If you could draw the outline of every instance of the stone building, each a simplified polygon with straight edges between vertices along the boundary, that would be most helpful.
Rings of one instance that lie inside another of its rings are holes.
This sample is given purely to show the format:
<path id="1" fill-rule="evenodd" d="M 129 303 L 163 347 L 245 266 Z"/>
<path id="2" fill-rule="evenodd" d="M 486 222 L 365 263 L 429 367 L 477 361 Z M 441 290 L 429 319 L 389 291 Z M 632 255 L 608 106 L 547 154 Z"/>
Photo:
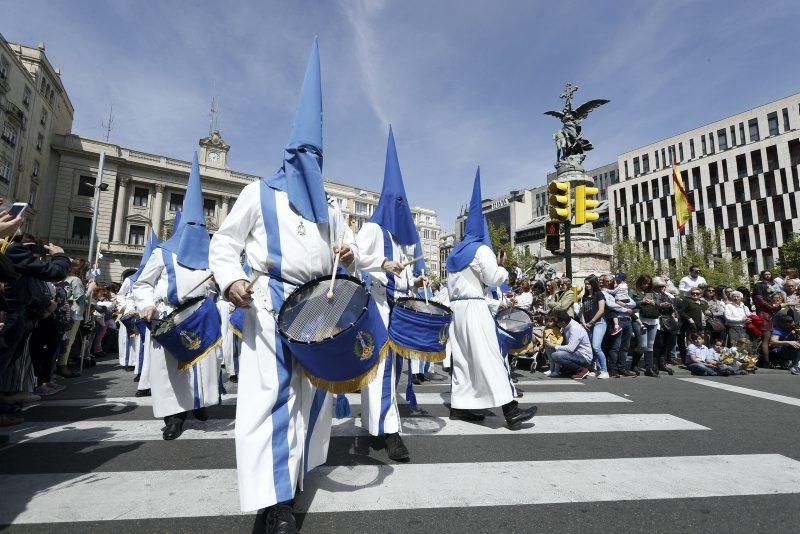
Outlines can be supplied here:
<path id="1" fill-rule="evenodd" d="M 0 197 L 5 197 L 7 205 L 13 202 L 28 202 L 29 206 L 25 214 L 24 230 L 39 234 L 49 226 L 49 215 L 55 195 L 54 184 L 44 177 L 51 175 L 53 155 L 52 145 L 55 139 L 69 132 L 73 122 L 73 107 L 60 78 L 60 71 L 51 65 L 45 54 L 45 46 L 42 42 L 35 48 L 8 42 L 0 34 Z"/>
<path id="2" fill-rule="evenodd" d="M 618 230 L 620 237 L 632 239 L 645 245 L 654 259 L 675 262 L 679 250 L 673 198 L 672 163 L 677 162 L 681 170 L 681 177 L 694 209 L 685 231 L 690 237 L 697 227 L 713 229 L 721 240 L 723 252 L 742 259 L 747 264 L 750 275 L 772 266 L 777 259 L 778 247 L 800 228 L 798 209 L 800 190 L 800 93 L 798 93 L 624 153 L 619 156 L 620 181 L 609 188 L 610 226 Z"/>

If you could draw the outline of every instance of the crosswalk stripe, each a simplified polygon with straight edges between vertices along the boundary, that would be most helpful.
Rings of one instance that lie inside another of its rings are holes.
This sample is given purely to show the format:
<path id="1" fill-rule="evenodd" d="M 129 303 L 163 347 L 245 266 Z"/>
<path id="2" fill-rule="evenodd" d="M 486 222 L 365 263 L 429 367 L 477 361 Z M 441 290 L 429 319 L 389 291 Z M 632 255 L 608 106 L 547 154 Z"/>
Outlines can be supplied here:
<path id="1" fill-rule="evenodd" d="M 536 387 L 559 386 L 583 386 L 588 382 L 569 379 L 540 379 L 536 380 L 520 381 L 514 386 L 525 387 L 529 386 Z M 445 386 L 449 387 L 449 380 L 438 382 L 425 382 L 420 385 L 414 385 L 414 388 L 424 388 L 428 386 Z M 404 377 L 401 381 L 401 386 L 404 385 Z"/>
<path id="2" fill-rule="evenodd" d="M 800 406 L 800 398 L 793 397 L 756 390 L 701 378 L 680 378 L 679 380 L 719 389 L 750 396 L 795 406 Z"/>
<path id="3" fill-rule="evenodd" d="M 309 513 L 401 509 L 520 505 L 559 503 L 788 494 L 800 492 L 800 462 L 777 454 L 755 454 L 512 462 L 486 462 L 467 464 L 407 464 L 322 467 L 310 472 L 297 502 L 297 511 Z M 0 486 L 4 488 L 4 505 L 0 510 L 0 524 L 53 523 L 109 520 L 113 510 L 113 519 L 130 519 L 197 517 L 239 514 L 235 469 L 203 469 L 199 470 L 103 472 L 75 474 L 0 475 Z M 102 506 L 89 506 L 85 503 L 102 503 Z"/>
<path id="4" fill-rule="evenodd" d="M 708 430 L 707 427 L 667 414 L 608 414 L 604 415 L 580 415 L 538 416 L 533 420 L 535 426 L 529 424 L 516 431 L 509 430 L 501 417 L 489 418 L 479 424 L 434 417 L 415 417 L 402 419 L 403 433 L 409 436 L 457 436 L 567 433 Z M 114 420 L 94 421 L 90 420 L 71 423 L 35 423 L 0 429 L 0 435 L 7 435 L 10 443 L 23 443 L 33 441 L 37 443 L 143 441 L 161 440 L 162 421 L 156 420 Z M 217 440 L 234 439 L 234 419 L 211 419 L 204 423 L 188 420 L 180 440 L 206 439 Z M 368 435 L 357 418 L 334 420 L 332 430 L 333 437 L 347 437 Z"/>
<path id="5" fill-rule="evenodd" d="M 517 400 L 521 404 L 560 403 L 597 403 L 630 402 L 630 400 L 608 392 L 588 392 L 584 391 L 552 392 L 526 392 L 523 397 Z M 29 404 L 28 407 L 87 407 L 107 405 L 119 405 L 152 406 L 152 397 L 106 397 L 102 398 L 62 399 L 47 400 Z M 428 393 L 423 392 L 416 394 L 418 404 L 431 405 L 438 405 L 449 399 L 450 393 L 444 390 L 444 392 Z M 347 398 L 351 405 L 359 406 L 361 402 L 361 394 L 347 394 Z M 236 403 L 237 394 L 223 395 L 222 405 L 232 405 Z M 398 398 L 398 403 L 406 403 L 401 394 Z"/>

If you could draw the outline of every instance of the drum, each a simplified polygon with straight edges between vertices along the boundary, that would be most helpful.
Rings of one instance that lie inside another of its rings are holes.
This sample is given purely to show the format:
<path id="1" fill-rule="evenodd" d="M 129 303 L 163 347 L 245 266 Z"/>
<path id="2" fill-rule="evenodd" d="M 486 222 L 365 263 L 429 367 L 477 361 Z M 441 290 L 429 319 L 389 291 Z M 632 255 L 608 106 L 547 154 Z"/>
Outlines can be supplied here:
<path id="1" fill-rule="evenodd" d="M 336 394 L 356 391 L 364 387 L 374 378 L 378 366 L 385 354 L 381 349 L 386 341 L 387 333 L 378 309 L 364 283 L 356 277 L 344 275 L 336 277 L 332 299 L 327 297 L 331 277 L 321 277 L 301 285 L 285 300 L 278 313 L 277 322 L 279 334 L 303 369 L 306 375 L 315 386 Z"/>
<path id="2" fill-rule="evenodd" d="M 229 321 L 230 327 L 233 332 L 237 337 L 242 338 L 243 334 L 242 334 L 244 327 L 244 318 L 245 310 L 242 308 L 237 308 L 229 315 Z"/>
<path id="3" fill-rule="evenodd" d="M 134 337 L 138 335 L 139 331 L 137 327 L 138 317 L 135 315 L 130 315 L 119 318 L 121 324 L 125 326 L 126 332 L 129 337 Z"/>
<path id="4" fill-rule="evenodd" d="M 152 332 L 152 337 L 172 356 L 178 361 L 178 369 L 186 370 L 206 356 L 221 344 L 221 316 L 212 298 L 199 297 L 190 300 L 175 310 L 163 320 L 156 323 Z"/>
<path id="5" fill-rule="evenodd" d="M 392 310 L 389 323 L 387 347 L 391 349 L 397 354 L 407 359 L 416 359 L 438 363 L 444 360 L 446 356 L 446 347 L 449 337 L 449 327 L 452 320 L 452 310 L 443 304 L 418 298 L 402 297 L 397 300 Z"/>
<path id="6" fill-rule="evenodd" d="M 513 342 L 507 341 L 509 348 L 508 354 L 519 354 L 527 352 L 529 346 L 533 339 L 533 318 L 529 312 L 519 307 L 511 307 L 499 311 L 495 318 L 499 330 L 503 333 L 513 338 Z"/>

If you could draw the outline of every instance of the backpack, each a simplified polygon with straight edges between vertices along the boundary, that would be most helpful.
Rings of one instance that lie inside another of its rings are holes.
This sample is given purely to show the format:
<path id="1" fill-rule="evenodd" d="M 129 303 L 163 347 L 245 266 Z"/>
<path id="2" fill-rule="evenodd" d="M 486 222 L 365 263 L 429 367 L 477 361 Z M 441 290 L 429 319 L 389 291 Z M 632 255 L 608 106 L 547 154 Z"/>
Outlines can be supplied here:
<path id="1" fill-rule="evenodd" d="M 56 292 L 56 308 L 54 312 L 54 319 L 59 329 L 64 332 L 69 331 L 72 327 L 73 322 L 72 317 L 72 311 L 70 302 L 68 298 L 68 293 L 70 290 L 70 286 L 68 282 L 61 282 L 55 284 Z"/>
<path id="2" fill-rule="evenodd" d="M 27 310 L 29 318 L 33 320 L 39 320 L 50 316 L 55 309 L 54 296 L 47 283 L 41 280 L 29 276 L 26 277 L 28 297 Z"/>

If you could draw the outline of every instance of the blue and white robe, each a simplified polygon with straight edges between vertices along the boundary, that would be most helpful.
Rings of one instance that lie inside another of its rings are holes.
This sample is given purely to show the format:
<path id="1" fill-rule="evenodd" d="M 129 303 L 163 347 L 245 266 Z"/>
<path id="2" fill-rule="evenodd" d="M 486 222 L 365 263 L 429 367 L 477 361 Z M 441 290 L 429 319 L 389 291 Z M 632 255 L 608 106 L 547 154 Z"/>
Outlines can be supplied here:
<path id="1" fill-rule="evenodd" d="M 154 416 L 160 418 L 179 413 L 218 404 L 220 399 L 219 390 L 219 372 L 222 352 L 218 348 L 185 371 L 178 370 L 178 361 L 166 352 L 158 342 L 146 335 L 145 342 L 149 344 L 150 356 L 148 373 L 153 401 Z M 133 287 L 133 293 L 139 312 L 151 305 L 156 306 L 160 319 L 170 314 L 175 308 L 170 302 L 176 299 L 183 301 L 200 296 L 208 296 L 214 292 L 214 283 L 210 280 L 187 295 L 187 291 L 208 275 L 208 271 L 188 269 L 178 264 L 173 253 L 156 247 Z"/>
<path id="2" fill-rule="evenodd" d="M 262 274 L 256 283 L 253 305 L 246 309 L 240 359 L 235 433 L 240 502 L 242 511 L 253 511 L 292 499 L 306 472 L 325 462 L 330 438 L 332 414 L 332 395 L 313 386 L 277 333 L 276 317 L 282 303 L 298 285 L 332 273 L 333 264 L 332 245 L 337 242 L 338 232 L 344 232 L 344 242 L 357 254 L 353 236 L 335 202 L 329 199 L 329 223 L 317 224 L 303 218 L 290 206 L 286 192 L 274 190 L 261 180 L 245 187 L 212 240 L 210 251 L 210 266 L 223 294 L 234 281 L 249 279 L 240 262 L 241 253 L 246 252 L 248 264 Z"/>
<path id="3" fill-rule="evenodd" d="M 125 325 L 120 320 L 118 323 L 118 349 L 119 365 L 124 367 L 137 366 L 137 360 L 139 340 L 138 335 L 131 337 Z M 129 278 L 125 278 L 116 296 L 116 309 L 120 317 L 126 316 L 135 312 L 135 306 L 132 296 L 132 284 Z"/>
<path id="4" fill-rule="evenodd" d="M 400 262 L 404 259 L 401 247 L 396 242 L 392 234 L 375 223 L 368 222 L 363 225 L 356 238 L 359 255 L 359 269 L 369 277 L 370 292 L 380 312 L 384 325 L 388 328 L 390 313 L 390 304 L 393 305 L 395 298 L 404 295 L 408 288 L 408 276 L 396 276 L 381 269 L 384 259 Z M 403 361 L 390 352 L 380 364 L 375 377 L 366 388 L 362 388 L 361 419 L 363 428 L 374 436 L 401 432 L 400 416 L 396 400 L 396 386 L 399 379 L 398 373 Z"/>

